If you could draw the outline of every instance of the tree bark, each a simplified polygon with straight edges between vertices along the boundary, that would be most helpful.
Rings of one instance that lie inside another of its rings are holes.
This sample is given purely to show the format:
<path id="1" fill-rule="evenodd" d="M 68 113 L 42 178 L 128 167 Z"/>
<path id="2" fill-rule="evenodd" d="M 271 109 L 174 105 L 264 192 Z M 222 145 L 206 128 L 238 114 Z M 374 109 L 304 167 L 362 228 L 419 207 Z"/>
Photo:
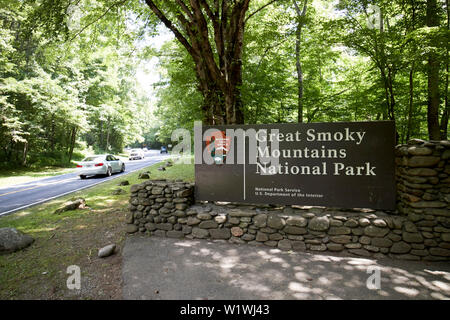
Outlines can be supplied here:
<path id="1" fill-rule="evenodd" d="M 245 24 L 245 16 L 248 10 L 250 0 L 229 1 L 225 0 L 217 0 L 210 6 L 206 0 L 189 0 L 189 5 L 183 0 L 176 0 L 177 7 L 173 5 L 169 8 L 177 18 L 172 22 L 162 10 L 164 6 L 160 1 L 145 0 L 147 5 L 165 26 L 174 34 L 176 38 L 185 48 L 194 60 L 197 79 L 199 83 L 198 89 L 202 93 L 203 99 L 202 109 L 204 114 L 203 121 L 214 124 L 235 124 L 244 123 L 244 115 L 240 88 L 242 84 L 242 62 L 243 40 Z M 213 34 L 211 38 L 210 34 L 211 30 Z"/>
<path id="2" fill-rule="evenodd" d="M 294 4 L 297 15 L 298 23 L 297 21 L 296 36 L 296 46 L 295 50 L 296 58 L 297 82 L 298 92 L 298 104 L 297 108 L 298 112 L 298 123 L 302 123 L 303 121 L 303 73 L 301 64 L 300 59 L 300 55 L 301 39 L 302 29 L 304 25 L 304 18 L 306 14 L 308 0 L 305 0 L 301 12 L 296 0 L 294 0 Z"/>
<path id="3" fill-rule="evenodd" d="M 407 126 L 406 141 L 409 141 L 411 136 L 412 131 L 412 127 L 413 107 L 413 102 L 414 86 L 413 82 L 414 78 L 413 79 L 414 73 L 414 62 L 413 60 L 409 74 L 409 105 L 407 122 Z"/>
<path id="4" fill-rule="evenodd" d="M 76 138 L 77 129 L 78 128 L 74 127 L 72 129 L 70 145 L 69 156 L 69 164 L 72 160 L 73 152 L 75 144 Z"/>
<path id="5" fill-rule="evenodd" d="M 447 140 L 448 138 L 448 126 L 449 116 L 448 97 L 449 75 L 449 57 L 448 42 L 448 38 L 446 48 L 447 48 L 446 55 L 446 65 L 445 96 L 444 95 L 445 103 L 445 109 L 443 114 L 441 118 L 441 124 L 440 128 L 441 134 L 441 139 L 443 140 Z M 447 28 L 449 31 L 450 27 L 450 10 L 448 0 L 446 0 L 447 22 Z"/>
<path id="6" fill-rule="evenodd" d="M 25 142 L 24 144 L 23 155 L 22 162 L 22 166 L 26 166 L 27 165 L 27 161 L 28 147 L 28 142 Z"/>
<path id="7" fill-rule="evenodd" d="M 439 70 L 440 64 L 437 56 L 435 52 L 430 52 L 428 55 L 427 74 L 428 78 L 428 103 L 427 114 L 428 134 L 430 140 L 439 140 L 441 136 L 440 134 L 439 117 L 439 106 L 440 102 L 439 93 Z M 437 0 L 427 0 L 426 22 L 428 27 L 434 27 L 439 25 L 439 20 L 437 12 Z"/>

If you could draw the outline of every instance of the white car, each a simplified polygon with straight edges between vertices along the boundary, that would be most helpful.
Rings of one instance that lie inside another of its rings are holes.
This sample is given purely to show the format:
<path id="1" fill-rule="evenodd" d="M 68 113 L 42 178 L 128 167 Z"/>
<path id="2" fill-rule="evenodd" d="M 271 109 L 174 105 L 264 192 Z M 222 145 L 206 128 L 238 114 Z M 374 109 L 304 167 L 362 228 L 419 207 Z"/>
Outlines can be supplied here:
<path id="1" fill-rule="evenodd" d="M 146 158 L 144 152 L 140 149 L 133 149 L 132 151 L 131 149 L 129 156 L 129 160 L 142 159 Z"/>
<path id="2" fill-rule="evenodd" d="M 114 173 L 121 172 L 125 172 L 125 164 L 119 159 L 112 155 L 96 155 L 87 157 L 77 165 L 78 170 L 78 174 L 82 180 L 88 176 L 97 175 L 103 175 L 110 176 Z"/>

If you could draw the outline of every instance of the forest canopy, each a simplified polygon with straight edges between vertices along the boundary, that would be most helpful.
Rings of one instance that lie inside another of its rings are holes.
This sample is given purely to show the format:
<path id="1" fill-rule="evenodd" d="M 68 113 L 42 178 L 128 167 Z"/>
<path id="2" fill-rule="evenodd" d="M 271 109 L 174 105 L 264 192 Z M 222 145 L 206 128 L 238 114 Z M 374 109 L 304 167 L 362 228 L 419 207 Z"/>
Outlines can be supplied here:
<path id="1" fill-rule="evenodd" d="M 448 138 L 448 61 L 449 13 L 448 0 L 345 0 L 337 1 L 315 0 L 187 0 L 160 1 L 140 0 L 0 0 L 0 163 L 26 166 L 46 162 L 60 164 L 69 162 L 81 152 L 121 152 L 125 146 L 153 146 L 170 143 L 171 132 L 178 128 L 192 129 L 194 121 L 201 120 L 206 124 L 393 120 L 396 124 L 398 144 L 413 138 L 439 140 Z M 140 68 L 157 58 L 160 80 L 150 87 L 139 83 L 137 75 Z M 157 49 L 150 40 L 164 29 L 174 36 Z"/>

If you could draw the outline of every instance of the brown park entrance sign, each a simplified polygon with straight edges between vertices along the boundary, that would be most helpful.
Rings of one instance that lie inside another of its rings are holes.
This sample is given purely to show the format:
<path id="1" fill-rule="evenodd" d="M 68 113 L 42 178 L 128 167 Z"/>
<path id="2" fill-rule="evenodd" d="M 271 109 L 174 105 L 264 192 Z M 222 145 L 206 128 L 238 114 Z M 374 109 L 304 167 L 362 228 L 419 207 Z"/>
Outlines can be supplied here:
<path id="1" fill-rule="evenodd" d="M 348 208 L 366 208 L 394 210 L 396 202 L 395 172 L 394 163 L 395 129 L 393 121 L 377 121 L 375 122 L 348 122 L 297 124 L 242 125 L 220 126 L 204 126 L 195 128 L 195 163 L 196 197 L 199 200 L 253 203 L 321 206 Z"/>

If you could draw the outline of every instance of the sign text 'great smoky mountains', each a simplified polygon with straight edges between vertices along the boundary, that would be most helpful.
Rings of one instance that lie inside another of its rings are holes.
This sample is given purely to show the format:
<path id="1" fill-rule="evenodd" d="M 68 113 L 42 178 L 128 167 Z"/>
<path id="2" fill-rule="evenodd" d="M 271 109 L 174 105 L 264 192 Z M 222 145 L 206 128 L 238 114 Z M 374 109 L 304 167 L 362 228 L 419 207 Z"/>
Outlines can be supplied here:
<path id="1" fill-rule="evenodd" d="M 251 203 L 288 204 L 351 208 L 395 209 L 394 145 L 395 141 L 395 129 L 392 121 L 367 122 L 251 125 L 219 126 L 204 126 L 195 128 L 196 195 L 199 200 L 242 202 Z"/>

